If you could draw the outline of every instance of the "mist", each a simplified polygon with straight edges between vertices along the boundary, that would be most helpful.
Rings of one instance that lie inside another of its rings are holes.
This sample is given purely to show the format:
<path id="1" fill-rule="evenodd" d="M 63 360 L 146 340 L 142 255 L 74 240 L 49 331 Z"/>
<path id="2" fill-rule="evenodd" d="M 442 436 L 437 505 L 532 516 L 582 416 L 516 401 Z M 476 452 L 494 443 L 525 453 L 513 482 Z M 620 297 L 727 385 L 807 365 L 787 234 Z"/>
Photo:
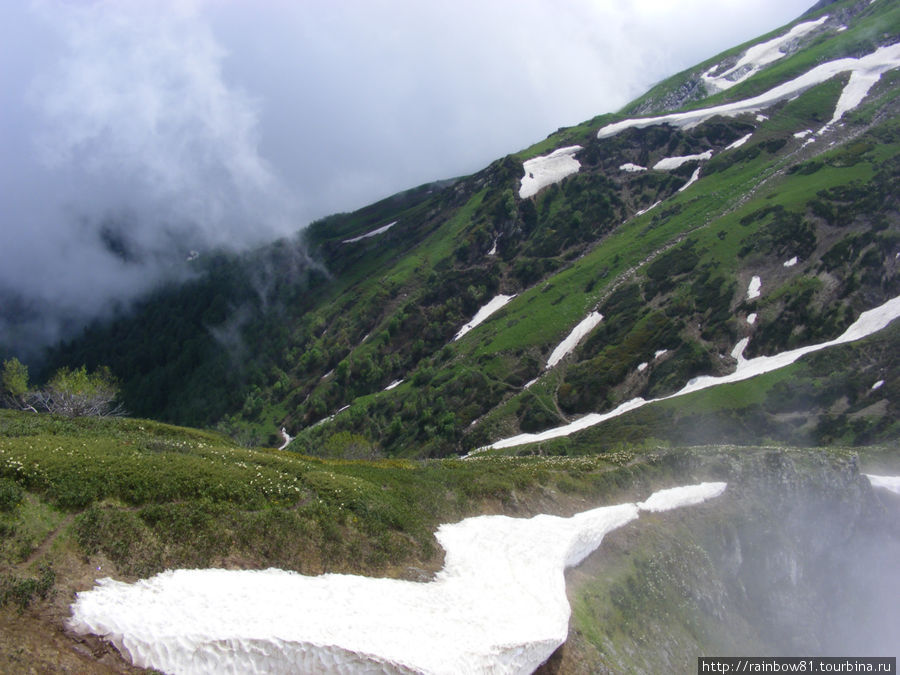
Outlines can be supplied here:
<path id="1" fill-rule="evenodd" d="M 556 129 L 619 108 L 656 81 L 717 52 L 784 24 L 806 10 L 810 0 L 751 3 L 693 0 L 685 3 L 541 2 L 452 3 L 372 2 L 166 2 L 46 0 L 0 6 L 0 70 L 2 237 L 0 249 L 0 352 L 27 355 L 120 308 L 161 282 L 194 274 L 189 255 L 219 247 L 240 250 L 298 232 L 311 221 L 333 212 L 348 211 L 413 185 L 476 171 L 498 157 L 530 145 Z"/>

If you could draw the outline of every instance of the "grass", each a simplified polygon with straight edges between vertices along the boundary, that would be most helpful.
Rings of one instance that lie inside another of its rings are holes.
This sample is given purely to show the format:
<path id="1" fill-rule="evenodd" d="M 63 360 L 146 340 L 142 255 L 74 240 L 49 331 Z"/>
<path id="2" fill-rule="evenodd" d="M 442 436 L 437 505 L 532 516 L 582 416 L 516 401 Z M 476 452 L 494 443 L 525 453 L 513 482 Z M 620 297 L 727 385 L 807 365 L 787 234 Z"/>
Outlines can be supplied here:
<path id="1" fill-rule="evenodd" d="M 466 461 L 327 461 L 275 450 L 248 450 L 223 441 L 209 443 L 211 435 L 140 420 L 79 420 L 77 424 L 30 414 L 0 411 L 0 417 L 17 435 L 0 434 L 0 477 L 19 486 L 25 498 L 1 517 L 4 527 L 0 558 L 9 573 L 66 519 L 73 519 L 69 536 L 84 556 L 103 556 L 125 575 L 141 576 L 175 565 L 210 565 L 227 559 L 262 560 L 302 571 L 384 571 L 404 560 L 425 564 L 436 556 L 433 532 L 438 524 L 483 511 L 486 503 L 512 509 L 530 494 L 550 492 L 590 495 L 606 484 L 610 462 L 600 458 L 564 458 L 551 462 L 530 458 L 493 457 Z M 70 433 L 47 433 L 48 428 L 58 432 L 62 424 Z"/>

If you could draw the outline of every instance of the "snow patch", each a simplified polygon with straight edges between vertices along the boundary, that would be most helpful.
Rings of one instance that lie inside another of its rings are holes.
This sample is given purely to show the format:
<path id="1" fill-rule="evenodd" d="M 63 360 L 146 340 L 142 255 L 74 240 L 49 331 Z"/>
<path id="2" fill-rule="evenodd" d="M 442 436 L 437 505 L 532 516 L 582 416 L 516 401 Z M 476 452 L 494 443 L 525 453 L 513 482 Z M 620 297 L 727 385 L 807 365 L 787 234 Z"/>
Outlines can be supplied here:
<path id="1" fill-rule="evenodd" d="M 583 147 L 577 145 L 558 149 L 548 155 L 536 157 L 523 163 L 524 174 L 520 184 L 519 196 L 523 199 L 533 196 L 543 188 L 559 181 L 570 175 L 578 172 L 581 164 L 572 156 Z"/>
<path id="2" fill-rule="evenodd" d="M 859 317 L 843 334 L 832 340 L 787 351 L 771 356 L 761 356 L 748 359 L 743 359 L 743 348 L 739 350 L 740 359 L 735 372 L 721 376 L 703 376 L 692 379 L 679 391 L 671 395 L 657 399 L 646 400 L 639 397 L 622 403 L 614 410 L 604 413 L 590 413 L 568 424 L 536 433 L 525 433 L 497 441 L 487 447 L 500 449 L 567 436 L 623 414 L 649 403 L 673 398 L 718 385 L 745 380 L 790 365 L 806 354 L 837 345 L 858 340 L 881 330 L 900 315 L 900 295 L 878 307 L 861 313 Z M 736 345 L 735 352 L 742 343 L 746 338 Z"/>
<path id="3" fill-rule="evenodd" d="M 846 57 L 827 62 L 814 67 L 802 75 L 781 84 L 757 96 L 712 107 L 653 117 L 628 119 L 604 126 L 597 133 L 598 138 L 610 137 L 630 128 L 642 128 L 664 124 L 685 128 L 691 128 L 717 115 L 736 116 L 745 113 L 754 113 L 767 108 L 780 101 L 795 97 L 806 90 L 844 72 L 851 72 L 851 77 L 837 104 L 833 121 L 839 118 L 848 109 L 857 105 L 882 73 L 900 66 L 900 42 L 891 45 L 880 47 L 872 53 L 859 58 Z"/>
<path id="4" fill-rule="evenodd" d="M 789 268 L 795 266 L 798 262 L 798 258 L 799 257 L 795 256 L 790 259 L 784 262 L 783 265 L 785 268 Z"/>
<path id="5" fill-rule="evenodd" d="M 864 474 L 869 480 L 872 486 L 875 487 L 883 488 L 895 493 L 900 494 L 900 476 L 888 476 L 880 475 Z"/>
<path id="6" fill-rule="evenodd" d="M 769 119 L 767 115 L 761 114 L 756 114 L 755 118 L 757 122 L 763 122 Z"/>
<path id="7" fill-rule="evenodd" d="M 655 492 L 646 501 L 637 503 L 638 509 L 653 512 L 662 512 L 685 506 L 695 505 L 719 496 L 725 491 L 727 484 L 723 482 L 705 482 L 700 484 L 670 488 Z"/>
<path id="8" fill-rule="evenodd" d="M 749 342 L 749 338 L 745 337 L 737 342 L 732 350 L 731 355 L 738 363 L 738 369 L 746 360 L 743 355 L 743 354 Z"/>
<path id="9" fill-rule="evenodd" d="M 693 173 L 690 179 L 682 186 L 678 190 L 679 193 L 685 190 L 699 179 L 700 173 L 700 167 L 698 166 Z"/>
<path id="10" fill-rule="evenodd" d="M 758 314 L 754 312 L 754 313 L 749 314 L 746 319 L 747 323 L 751 325 L 753 325 L 757 322 Z"/>
<path id="11" fill-rule="evenodd" d="M 649 364 L 647 362 L 643 362 L 639 364 L 638 363 L 637 370 L 639 372 L 643 372 L 647 368 Z"/>
<path id="12" fill-rule="evenodd" d="M 285 449 L 294 438 L 289 435 L 284 427 L 282 427 L 280 432 L 283 438 L 283 444 L 277 449 L 281 450 Z"/>
<path id="13" fill-rule="evenodd" d="M 333 574 L 311 577 L 283 570 L 173 570 L 130 584 L 103 577 L 91 591 L 77 593 L 68 626 L 77 633 L 102 635 L 136 666 L 180 673 L 235 672 L 270 672 L 511 673 L 532 672 L 566 640 L 570 613 L 565 586 L 564 568 L 575 566 L 597 548 L 608 533 L 638 518 L 641 510 L 653 512 L 694 505 L 723 494 L 725 483 L 705 483 L 660 490 L 643 502 L 600 507 L 565 518 L 545 514 L 526 519 L 503 516 L 480 516 L 440 526 L 435 536 L 446 552 L 444 568 L 428 583 Z"/>
<path id="14" fill-rule="evenodd" d="M 814 132 L 810 129 L 806 129 L 795 133 L 793 135 L 794 138 L 801 139 L 813 133 Z"/>
<path id="15" fill-rule="evenodd" d="M 619 169 L 629 172 L 634 172 L 647 171 L 646 167 L 645 167 L 631 163 L 626 163 L 619 166 Z"/>
<path id="16" fill-rule="evenodd" d="M 648 212 L 660 204 L 661 204 L 661 200 L 660 200 L 651 205 L 651 206 L 637 212 L 636 211 L 635 217 L 640 216 Z"/>
<path id="17" fill-rule="evenodd" d="M 703 153 L 684 156 L 680 156 L 665 158 L 658 161 L 652 168 L 656 170 L 668 171 L 676 169 L 686 163 L 693 161 L 707 160 L 712 157 L 712 151 L 710 150 Z"/>
<path id="18" fill-rule="evenodd" d="M 400 385 L 403 381 L 403 379 L 399 379 L 392 382 L 388 385 L 385 387 L 384 391 L 388 391 L 393 389 Z"/>
<path id="19" fill-rule="evenodd" d="M 593 311 L 574 328 L 570 333 L 553 351 L 548 359 L 545 369 L 549 369 L 553 367 L 575 348 L 580 341 L 597 325 L 602 321 L 603 315 L 598 312 Z"/>
<path id="20" fill-rule="evenodd" d="M 658 359 L 659 358 L 668 352 L 668 349 L 663 349 L 655 351 L 654 355 L 654 359 Z"/>
<path id="21" fill-rule="evenodd" d="M 760 296 L 761 280 L 759 276 L 753 276 L 748 286 L 747 295 L 747 299 L 754 299 Z"/>
<path id="22" fill-rule="evenodd" d="M 738 139 L 726 147 L 725 150 L 729 150 L 738 148 L 745 144 L 752 136 L 752 132 L 743 137 Z"/>
<path id="23" fill-rule="evenodd" d="M 821 25 L 828 19 L 827 15 L 815 21 L 806 22 L 795 25 L 789 32 L 784 35 L 748 48 L 734 66 L 716 77 L 711 74 L 717 69 L 715 67 L 701 76 L 709 93 L 714 93 L 728 89 L 752 76 L 763 67 L 785 56 L 791 42 L 795 41 Z"/>
<path id="24" fill-rule="evenodd" d="M 388 224 L 371 231 L 359 236 L 349 239 L 343 240 L 342 243 L 347 244 L 356 242 L 379 235 L 387 231 L 397 224 L 397 220 Z"/>
<path id="25" fill-rule="evenodd" d="M 871 390 L 877 390 L 881 388 L 884 384 L 884 380 L 878 380 L 871 386 Z"/>
<path id="26" fill-rule="evenodd" d="M 492 256 L 496 255 L 497 251 L 497 245 L 498 239 L 496 238 L 495 237 L 492 247 L 489 251 L 487 255 Z"/>
<path id="27" fill-rule="evenodd" d="M 457 341 L 466 334 L 508 303 L 516 295 L 504 295 L 500 294 L 479 309 L 473 318 L 459 330 L 452 340 Z"/>

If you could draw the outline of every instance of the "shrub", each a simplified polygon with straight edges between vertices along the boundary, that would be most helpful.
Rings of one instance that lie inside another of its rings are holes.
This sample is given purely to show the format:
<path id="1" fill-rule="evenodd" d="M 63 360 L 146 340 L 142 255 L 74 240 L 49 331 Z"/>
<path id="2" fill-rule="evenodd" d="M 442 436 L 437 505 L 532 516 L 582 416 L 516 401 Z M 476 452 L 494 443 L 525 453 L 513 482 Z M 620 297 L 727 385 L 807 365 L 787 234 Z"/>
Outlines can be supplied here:
<path id="1" fill-rule="evenodd" d="M 120 405 L 114 404 L 118 393 L 118 385 L 108 368 L 102 367 L 91 373 L 83 366 L 74 370 L 64 367 L 57 371 L 43 390 L 34 393 L 33 397 L 37 405 L 49 412 L 71 417 L 88 416 L 107 417 L 125 414 Z"/>
<path id="2" fill-rule="evenodd" d="M 16 482 L 8 478 L 0 478 L 0 512 L 7 512 L 11 511 L 22 501 L 23 495 L 23 491 Z"/>

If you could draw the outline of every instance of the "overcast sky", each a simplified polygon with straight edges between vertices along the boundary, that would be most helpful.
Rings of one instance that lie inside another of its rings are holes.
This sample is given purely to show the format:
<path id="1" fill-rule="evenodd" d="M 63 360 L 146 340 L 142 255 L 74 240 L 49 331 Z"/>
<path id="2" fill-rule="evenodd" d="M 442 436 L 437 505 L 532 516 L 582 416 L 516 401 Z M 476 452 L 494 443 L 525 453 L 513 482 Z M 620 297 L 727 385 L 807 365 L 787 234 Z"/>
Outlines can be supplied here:
<path id="1" fill-rule="evenodd" d="M 410 186 L 476 171 L 498 157 L 525 148 L 555 130 L 619 108 L 660 79 L 795 19 L 813 0 L 369 0 L 141 0 L 0 2 L 0 299 L 14 288 L 26 306 L 0 306 L 0 344 L 54 338 L 64 317 L 76 322 L 104 311 L 114 300 L 130 298 L 170 273 L 172 257 L 216 245 L 246 246 L 295 231 L 319 216 L 354 209 Z M 11 333 L 10 316 L 30 307 L 33 321 Z"/>

